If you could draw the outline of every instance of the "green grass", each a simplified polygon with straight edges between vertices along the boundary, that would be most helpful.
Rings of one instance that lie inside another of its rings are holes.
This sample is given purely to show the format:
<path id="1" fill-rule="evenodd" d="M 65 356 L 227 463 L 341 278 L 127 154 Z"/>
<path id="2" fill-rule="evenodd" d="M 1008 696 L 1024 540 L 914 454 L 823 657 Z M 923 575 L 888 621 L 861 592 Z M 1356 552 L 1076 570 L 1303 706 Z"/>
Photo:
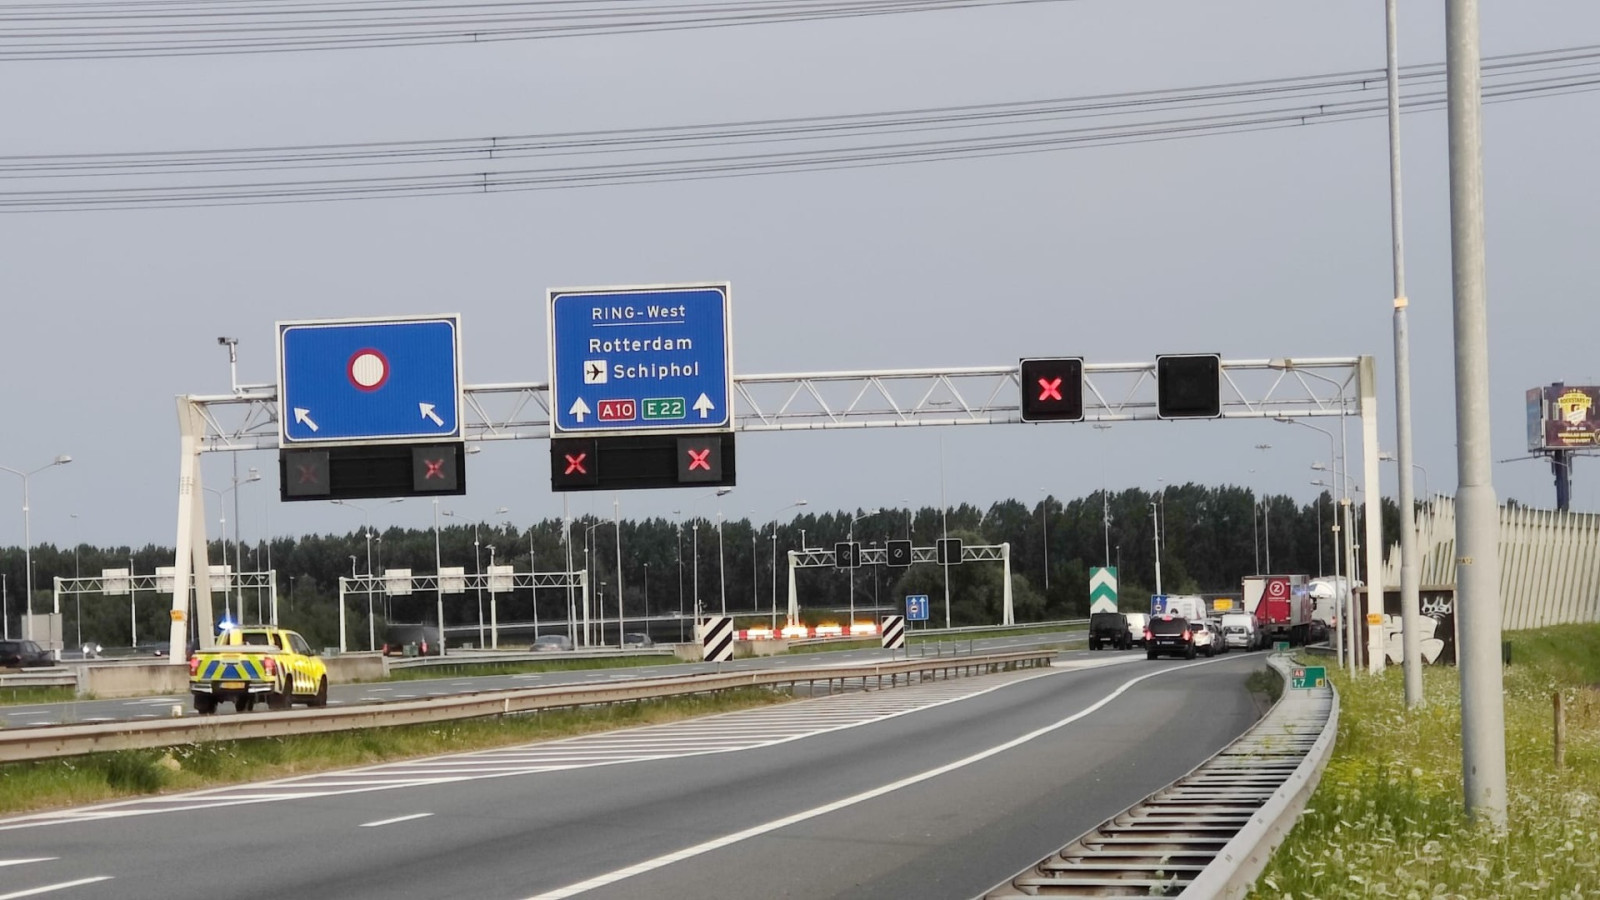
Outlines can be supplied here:
<path id="1" fill-rule="evenodd" d="M 1252 898 L 1541 898 L 1594 897 L 1600 887 L 1600 689 L 1600 626 L 1565 626 L 1511 634 L 1514 664 L 1504 671 L 1509 827 L 1503 832 L 1473 825 L 1466 817 L 1462 797 L 1458 671 L 1453 667 L 1424 667 L 1424 706 L 1409 712 L 1404 706 L 1402 672 L 1393 666 L 1381 676 L 1351 679 L 1329 668 L 1342 702 L 1338 741 L 1326 771 L 1304 813 L 1256 885 Z M 1554 768 L 1552 745 L 1553 693 L 1561 692 L 1567 711 L 1566 767 Z"/>
<path id="2" fill-rule="evenodd" d="M 669 665 L 680 662 L 675 656 L 640 656 L 630 657 L 514 662 L 471 662 L 458 665 L 443 664 L 408 668 L 391 669 L 387 681 L 412 681 L 444 678 L 498 676 L 521 674 Z"/>
<path id="3" fill-rule="evenodd" d="M 122 751 L 32 762 L 0 764 L 0 814 L 103 802 L 127 797 L 286 777 L 449 752 L 463 752 L 676 720 L 788 701 L 788 694 L 753 688 L 715 694 L 545 712 L 528 715 L 299 736 L 192 744 L 165 750 Z"/>
<path id="4" fill-rule="evenodd" d="M 0 706 L 11 705 L 25 705 L 70 702 L 80 698 L 76 697 L 75 689 L 69 686 L 29 686 L 0 688 Z"/>

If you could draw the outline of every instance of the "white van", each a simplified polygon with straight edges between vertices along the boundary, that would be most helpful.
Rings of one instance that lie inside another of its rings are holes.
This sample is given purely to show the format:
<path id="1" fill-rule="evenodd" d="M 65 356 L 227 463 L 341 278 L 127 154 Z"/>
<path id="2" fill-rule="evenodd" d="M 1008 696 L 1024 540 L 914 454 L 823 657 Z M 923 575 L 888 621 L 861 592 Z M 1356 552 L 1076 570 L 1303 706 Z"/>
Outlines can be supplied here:
<path id="1" fill-rule="evenodd" d="M 1127 620 L 1132 645 L 1145 646 L 1144 634 L 1150 617 L 1144 613 L 1129 612 L 1124 614 Z"/>
<path id="2" fill-rule="evenodd" d="M 1238 647 L 1247 650 L 1260 649 L 1264 644 L 1263 634 L 1259 629 L 1254 616 L 1247 613 L 1226 613 L 1221 618 L 1222 633 L 1226 644 L 1229 648 Z"/>

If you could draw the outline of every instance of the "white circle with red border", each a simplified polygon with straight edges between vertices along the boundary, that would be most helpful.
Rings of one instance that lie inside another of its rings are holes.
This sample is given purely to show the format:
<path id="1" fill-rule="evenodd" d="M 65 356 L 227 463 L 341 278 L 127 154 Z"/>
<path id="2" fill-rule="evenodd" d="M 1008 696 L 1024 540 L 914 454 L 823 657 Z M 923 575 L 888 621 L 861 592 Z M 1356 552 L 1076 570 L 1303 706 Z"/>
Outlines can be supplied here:
<path id="1" fill-rule="evenodd" d="M 1268 598 L 1276 600 L 1286 599 L 1288 595 L 1288 583 L 1283 580 L 1275 579 L 1268 582 L 1267 591 Z"/>
<path id="2" fill-rule="evenodd" d="M 381 351 L 371 348 L 363 348 L 353 353 L 347 364 L 347 375 L 352 386 L 361 391 L 370 392 L 378 390 L 388 381 L 390 374 L 390 365 L 388 359 Z"/>

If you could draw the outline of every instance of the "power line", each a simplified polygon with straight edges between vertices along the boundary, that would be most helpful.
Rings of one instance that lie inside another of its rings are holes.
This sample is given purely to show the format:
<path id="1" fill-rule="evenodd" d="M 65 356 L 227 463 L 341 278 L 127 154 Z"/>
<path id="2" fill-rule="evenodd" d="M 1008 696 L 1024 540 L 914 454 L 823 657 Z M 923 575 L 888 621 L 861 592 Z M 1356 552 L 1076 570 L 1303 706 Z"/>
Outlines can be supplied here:
<path id="1" fill-rule="evenodd" d="M 1374 70 L 1092 96 L 824 116 L 486 138 L 124 153 L 0 156 L 0 184 L 19 184 L 19 189 L 0 191 L 0 213 L 275 203 L 578 188 L 874 167 L 1126 145 L 1360 120 L 1384 114 L 1383 71 Z M 1483 97 L 1491 103 L 1593 91 L 1600 87 L 1600 47 L 1577 47 L 1485 59 Z M 1403 110 L 1410 113 L 1442 109 L 1446 100 L 1440 65 L 1409 66 Z M 366 169 L 374 174 L 330 174 L 352 169 Z M 250 179 L 204 178 L 252 173 Z M 65 180 L 83 186 L 52 187 Z"/>
<path id="2" fill-rule="evenodd" d="M 235 0 L 130 0 L 126 1 L 11 5 L 0 11 L 0 62 L 206 55 L 412 46 L 449 43 L 479 43 L 730 27 L 1067 2 L 1072 0 L 653 0 L 343 0 L 339 2 Z"/>

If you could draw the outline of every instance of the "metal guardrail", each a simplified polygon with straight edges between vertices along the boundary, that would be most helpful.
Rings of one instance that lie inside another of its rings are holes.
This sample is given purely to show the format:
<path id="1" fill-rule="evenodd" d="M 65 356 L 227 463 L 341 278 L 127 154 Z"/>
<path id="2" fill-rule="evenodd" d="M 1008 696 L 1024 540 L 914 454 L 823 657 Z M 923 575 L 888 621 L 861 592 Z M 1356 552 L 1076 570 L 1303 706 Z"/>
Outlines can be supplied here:
<path id="1" fill-rule="evenodd" d="M 1245 896 L 1297 819 L 1330 757 L 1338 723 L 1338 696 L 1331 688 L 1289 691 L 1287 658 L 1272 656 L 1267 662 L 1285 679 L 1285 691 L 1273 709 L 1240 738 L 1183 777 L 1085 833 L 1058 851 L 983 895 L 981 900 L 1018 900 L 1025 897 L 1137 897 L 1236 898 Z"/>
<path id="2" fill-rule="evenodd" d="M 1035 623 L 1018 623 L 1010 626 L 990 625 L 953 627 L 948 629 L 938 628 L 907 630 L 908 643 L 920 643 L 964 635 L 978 635 L 1002 632 L 1009 634 L 1019 631 L 1044 631 L 1052 629 L 1086 627 L 1089 622 L 1088 618 Z M 878 636 L 874 635 L 847 635 L 789 640 L 789 647 L 825 646 L 830 644 L 871 641 L 877 640 Z"/>
<path id="3" fill-rule="evenodd" d="M 0 688 L 65 686 L 77 688 L 78 678 L 76 669 L 39 669 L 5 673 L 0 673 Z"/>
<path id="4" fill-rule="evenodd" d="M 427 668 L 533 662 L 555 662 L 575 660 L 612 659 L 643 657 L 658 657 L 675 658 L 676 652 L 670 644 L 655 647 L 618 650 L 614 648 L 583 650 L 548 651 L 542 652 L 460 651 L 442 656 L 421 656 L 390 659 L 386 664 L 388 669 Z"/>
<path id="5" fill-rule="evenodd" d="M 518 714 L 551 709 L 646 700 L 755 687 L 771 687 L 825 684 L 829 692 L 859 681 L 864 688 L 875 681 L 877 686 L 898 684 L 1048 665 L 1056 652 L 1037 650 L 959 657 L 943 657 L 845 667 L 766 670 L 634 680 L 598 686 L 528 688 L 419 700 L 379 703 L 340 709 L 315 709 L 76 725 L 44 726 L 0 731 L 0 763 L 118 750 L 165 747 L 193 743 L 340 731 Z"/>

